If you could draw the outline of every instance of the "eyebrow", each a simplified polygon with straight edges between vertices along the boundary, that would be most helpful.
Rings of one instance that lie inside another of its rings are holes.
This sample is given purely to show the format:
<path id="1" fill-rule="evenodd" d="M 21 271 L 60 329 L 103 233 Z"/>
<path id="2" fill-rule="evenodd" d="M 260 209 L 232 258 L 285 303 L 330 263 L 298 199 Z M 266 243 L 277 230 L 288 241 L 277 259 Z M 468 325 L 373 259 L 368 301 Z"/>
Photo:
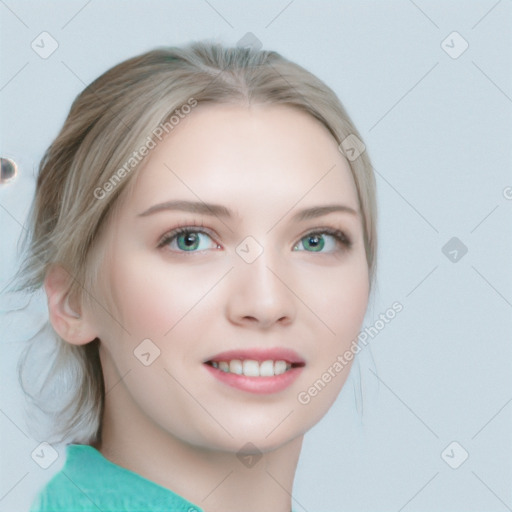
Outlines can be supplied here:
<path id="1" fill-rule="evenodd" d="M 199 214 L 208 215 L 226 218 L 234 218 L 233 212 L 225 206 L 221 205 L 196 201 L 175 200 L 157 204 L 137 215 L 141 217 L 147 216 L 159 212 L 172 210 L 183 211 Z M 291 219 L 295 221 L 303 221 L 326 215 L 333 212 L 339 212 L 348 213 L 352 215 L 359 216 L 358 212 L 349 206 L 338 204 L 327 204 L 329 205 L 316 206 L 304 209 L 296 213 Z"/>

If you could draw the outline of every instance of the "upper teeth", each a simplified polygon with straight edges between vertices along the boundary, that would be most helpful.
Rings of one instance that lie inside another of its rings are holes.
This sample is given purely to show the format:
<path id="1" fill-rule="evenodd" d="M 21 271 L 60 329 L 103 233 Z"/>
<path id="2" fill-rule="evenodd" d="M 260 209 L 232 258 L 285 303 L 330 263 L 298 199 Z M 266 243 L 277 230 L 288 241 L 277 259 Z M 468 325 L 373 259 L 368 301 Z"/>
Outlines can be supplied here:
<path id="1" fill-rule="evenodd" d="M 261 363 L 255 360 L 241 360 L 235 359 L 228 362 L 226 361 L 213 361 L 212 366 L 225 372 L 254 377 L 268 377 L 282 374 L 291 368 L 291 364 L 283 360 L 279 360 L 275 361 L 271 360 L 262 361 Z"/>

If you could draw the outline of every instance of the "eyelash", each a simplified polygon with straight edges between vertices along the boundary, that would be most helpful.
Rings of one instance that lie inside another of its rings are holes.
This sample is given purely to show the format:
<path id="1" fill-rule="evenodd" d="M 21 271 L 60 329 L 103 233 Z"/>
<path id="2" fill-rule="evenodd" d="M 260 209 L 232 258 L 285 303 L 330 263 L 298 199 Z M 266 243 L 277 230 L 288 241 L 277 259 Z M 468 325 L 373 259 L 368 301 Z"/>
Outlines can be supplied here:
<path id="1" fill-rule="evenodd" d="M 195 221 L 178 226 L 165 234 L 160 238 L 156 248 L 164 249 L 173 239 L 182 234 L 196 233 L 207 234 L 213 241 L 213 236 L 209 230 L 193 229 L 196 228 L 203 228 L 207 227 L 201 222 L 200 224 Z M 327 228 L 319 228 L 311 231 L 302 236 L 294 246 L 298 245 L 304 238 L 310 237 L 316 235 L 329 235 L 333 237 L 343 246 L 343 250 L 349 250 L 353 246 L 351 239 L 341 230 L 325 227 Z M 180 253 L 187 253 L 188 251 L 177 251 Z M 303 252 L 315 252 L 313 251 L 300 251 Z M 202 251 L 190 251 L 192 253 Z M 330 254 L 321 252 L 320 254 Z"/>

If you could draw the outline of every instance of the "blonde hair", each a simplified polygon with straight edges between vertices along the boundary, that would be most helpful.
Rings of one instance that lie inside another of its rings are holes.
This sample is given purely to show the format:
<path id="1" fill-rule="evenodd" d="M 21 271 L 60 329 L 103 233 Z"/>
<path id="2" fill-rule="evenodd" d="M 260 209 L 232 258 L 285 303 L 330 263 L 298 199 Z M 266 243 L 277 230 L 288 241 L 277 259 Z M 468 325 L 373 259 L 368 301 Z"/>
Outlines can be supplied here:
<path id="1" fill-rule="evenodd" d="M 74 101 L 61 131 L 45 153 L 40 164 L 35 197 L 30 214 L 29 236 L 25 239 L 26 255 L 15 279 L 21 282 L 17 289 L 32 292 L 41 288 L 49 268 L 54 264 L 61 264 L 73 278 L 68 293 L 80 301 L 94 300 L 88 291 L 93 289 L 98 275 L 98 263 L 91 260 L 91 252 L 100 230 L 114 210 L 117 201 L 144 159 L 136 157 L 151 135 L 165 127 L 170 134 L 178 110 L 185 112 L 184 105 L 213 103 L 222 104 L 282 104 L 304 111 L 323 123 L 343 150 L 343 141 L 362 139 L 335 93 L 314 75 L 275 52 L 237 47 L 229 48 L 217 43 L 202 41 L 179 47 L 161 47 L 122 62 L 107 71 L 85 88 Z M 65 342 L 51 328 L 55 345 L 53 362 L 43 387 L 48 386 L 48 379 L 66 383 L 70 399 L 55 414 L 55 435 L 70 437 L 72 441 L 93 444 L 101 439 L 101 420 L 105 393 L 97 339 L 85 345 L 76 346 Z M 375 180 L 367 150 L 355 158 L 348 158 L 360 205 L 371 290 L 375 274 L 377 246 Z M 42 392 L 30 393 L 24 383 L 28 373 L 26 358 L 31 348 L 30 343 L 18 364 L 19 381 L 26 395 L 41 408 L 47 398 Z"/>

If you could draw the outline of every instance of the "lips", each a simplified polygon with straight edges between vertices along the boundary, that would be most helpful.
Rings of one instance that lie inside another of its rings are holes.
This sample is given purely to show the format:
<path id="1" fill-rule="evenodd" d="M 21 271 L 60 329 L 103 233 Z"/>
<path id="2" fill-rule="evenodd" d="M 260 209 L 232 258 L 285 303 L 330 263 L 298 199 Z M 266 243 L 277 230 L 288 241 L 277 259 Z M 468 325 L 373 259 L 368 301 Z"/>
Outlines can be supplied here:
<path id="1" fill-rule="evenodd" d="M 223 352 L 216 354 L 204 361 L 205 364 L 210 364 L 214 362 L 237 360 L 252 360 L 260 362 L 269 360 L 278 361 L 280 360 L 285 361 L 293 367 L 305 366 L 305 362 L 293 349 L 282 348 L 276 347 L 278 348 L 263 348 L 232 350 Z"/>
<path id="2" fill-rule="evenodd" d="M 206 370 L 216 379 L 231 387 L 255 394 L 267 394 L 282 391 L 291 385 L 299 376 L 306 362 L 293 350 L 284 348 L 267 348 L 265 349 L 245 349 L 222 352 L 214 355 L 203 363 Z"/>

